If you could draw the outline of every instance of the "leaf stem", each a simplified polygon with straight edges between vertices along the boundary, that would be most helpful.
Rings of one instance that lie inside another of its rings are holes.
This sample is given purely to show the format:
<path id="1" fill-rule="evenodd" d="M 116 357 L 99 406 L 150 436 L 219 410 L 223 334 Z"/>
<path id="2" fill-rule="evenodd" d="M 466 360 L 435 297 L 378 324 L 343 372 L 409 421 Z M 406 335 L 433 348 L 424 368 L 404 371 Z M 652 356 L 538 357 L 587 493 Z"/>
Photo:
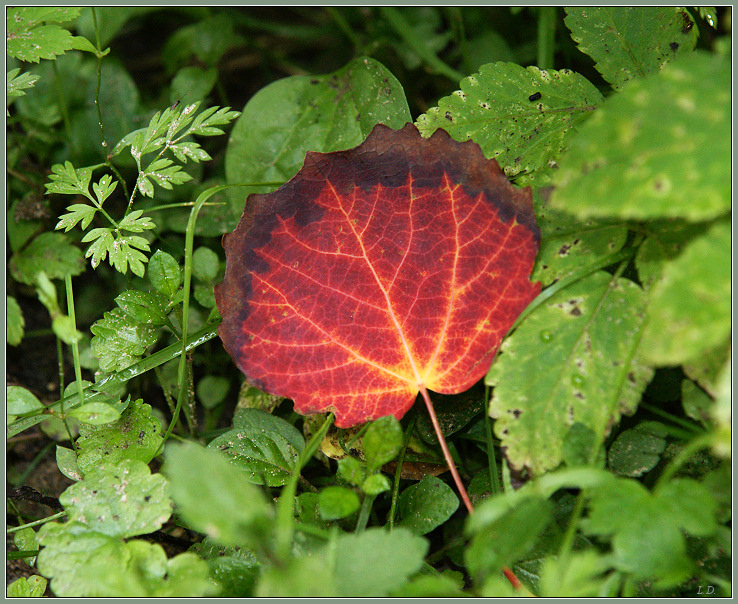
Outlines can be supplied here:
<path id="1" fill-rule="evenodd" d="M 10 534 L 17 532 L 26 528 L 37 526 L 57 519 L 67 514 L 66 510 L 47 517 L 28 523 L 7 529 L 5 533 Z"/>
<path id="2" fill-rule="evenodd" d="M 485 431 L 487 443 L 487 450 L 490 479 L 490 486 L 494 495 L 500 494 L 503 490 L 500 483 L 498 470 L 494 448 L 494 444 L 490 419 L 488 410 L 489 406 L 489 386 L 485 384 L 485 406 L 484 411 Z"/>
<path id="3" fill-rule="evenodd" d="M 84 396 L 82 382 L 81 367 L 79 351 L 79 345 L 76 337 L 70 344 L 72 350 L 75 375 L 77 386 L 80 405 L 84 404 Z M 71 320 L 73 331 L 77 330 L 71 274 L 67 273 L 65 276 L 65 283 L 67 302 L 67 313 Z M 62 420 L 68 431 L 73 448 L 77 453 L 77 446 L 75 441 L 72 437 L 66 418 L 62 412 Z"/>
<path id="4" fill-rule="evenodd" d="M 394 523 L 397 505 L 399 498 L 399 489 L 405 455 L 411 438 L 417 422 L 417 414 L 414 411 L 405 433 L 403 440 L 403 445 L 397 460 L 397 467 L 395 473 L 392 495 L 391 505 L 388 517 L 388 521 L 390 528 L 390 532 L 394 527 Z"/>
<path id="5" fill-rule="evenodd" d="M 458 491 L 465 506 L 470 514 L 474 513 L 474 509 L 458 472 L 439 423 L 431 400 L 427 390 L 425 386 L 421 386 L 420 391 L 423 398 L 445 459 Z"/>
<path id="6" fill-rule="evenodd" d="M 537 47 L 537 65 L 541 70 L 552 69 L 554 66 L 555 35 L 556 25 L 556 7 L 545 6 L 538 8 Z"/>

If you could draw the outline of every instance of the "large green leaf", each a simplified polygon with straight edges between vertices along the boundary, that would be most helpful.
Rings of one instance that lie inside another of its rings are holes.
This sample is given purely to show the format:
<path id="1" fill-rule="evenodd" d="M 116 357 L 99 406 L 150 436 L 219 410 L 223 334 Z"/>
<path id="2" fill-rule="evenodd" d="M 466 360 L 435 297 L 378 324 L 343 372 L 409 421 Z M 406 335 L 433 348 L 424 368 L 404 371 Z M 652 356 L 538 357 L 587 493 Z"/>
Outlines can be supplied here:
<path id="1" fill-rule="evenodd" d="M 116 308 L 108 312 L 105 312 L 103 318 L 97 321 L 91 328 L 93 335 L 91 342 L 92 351 L 99 361 L 101 369 L 108 372 L 119 371 L 137 362 L 147 349 L 155 343 L 158 337 L 158 328 L 148 323 L 143 323 L 128 315 L 120 308 Z"/>
<path id="2" fill-rule="evenodd" d="M 694 50 L 698 32 L 691 17 L 685 9 L 672 7 L 627 7 L 609 6 L 605 7 L 567 7 L 565 22 L 580 50 L 594 59 L 596 68 L 615 89 L 620 89 L 629 80 L 657 70 L 680 54 Z"/>
<path id="3" fill-rule="evenodd" d="M 634 282 L 599 271 L 560 291 L 528 316 L 501 347 L 501 354 L 488 373 L 486 383 L 494 388 L 490 405 L 490 415 L 496 418 L 495 431 L 505 448 L 508 460 L 517 468 L 527 467 L 537 474 L 556 467 L 562 460 L 562 446 L 573 425 L 581 424 L 595 432 L 595 446 L 602 442 L 610 427 L 622 414 L 633 412 L 652 371 L 635 359 L 645 314 L 645 294 Z"/>
<path id="4" fill-rule="evenodd" d="M 50 279 L 62 279 L 67 273 L 76 276 L 83 272 L 86 265 L 81 251 L 68 241 L 67 237 L 61 233 L 44 232 L 15 254 L 14 254 L 9 263 L 10 272 L 15 279 L 28 285 L 35 284 L 37 272 L 44 271 Z"/>
<path id="5" fill-rule="evenodd" d="M 495 158 L 508 176 L 532 173 L 553 168 L 562 152 L 568 145 L 568 136 L 575 126 L 602 102 L 602 95 L 586 78 L 569 70 L 545 71 L 532 66 L 525 68 L 516 64 L 499 62 L 483 65 L 478 73 L 461 80 L 461 90 L 441 99 L 438 105 L 419 117 L 416 124 L 422 135 L 429 136 L 438 128 L 446 130 L 455 140 L 465 141 L 470 139 L 479 144 L 486 157 Z"/>
<path id="6" fill-rule="evenodd" d="M 399 497 L 400 525 L 410 529 L 413 533 L 421 535 L 428 533 L 450 519 L 459 506 L 459 499 L 450 487 L 437 477 L 426 475 L 421 481 L 406 488 Z"/>
<path id="7" fill-rule="evenodd" d="M 37 62 L 41 59 L 53 59 L 57 56 L 75 47 L 75 39 L 69 31 L 56 24 L 74 20 L 79 14 L 82 9 L 70 7 L 18 7 L 6 9 L 6 51 L 9 56 L 28 62 Z"/>
<path id="8" fill-rule="evenodd" d="M 531 281 L 540 280 L 545 287 L 557 281 L 573 275 L 619 251 L 625 243 L 628 231 L 626 224 L 618 220 L 602 219 L 591 219 L 579 220 L 564 212 L 549 207 L 548 200 L 552 190 L 548 189 L 534 189 L 533 197 L 537 224 L 541 230 L 541 243 L 532 275 Z"/>
<path id="9" fill-rule="evenodd" d="M 697 51 L 692 54 L 664 67 L 662 71 L 631 83 L 621 92 L 607 99 L 570 141 L 570 150 L 562 159 L 554 178 L 555 189 L 549 202 L 552 207 L 584 217 L 603 217 L 614 216 L 631 219 L 682 218 L 692 221 L 706 220 L 728 212 L 731 206 L 731 123 L 730 64 L 727 59 Z"/>
<path id="10" fill-rule="evenodd" d="M 148 467 L 142 462 L 134 459 L 115 464 L 106 463 L 86 473 L 84 479 L 71 486 L 62 493 L 60 500 L 71 521 L 76 521 L 88 526 L 91 530 L 115 537 L 125 538 L 153 532 L 159 529 L 169 518 L 172 512 L 172 505 L 167 493 L 166 481 L 160 473 L 152 475 Z"/>
<path id="11" fill-rule="evenodd" d="M 118 421 L 104 425 L 88 425 L 84 424 L 80 426 L 80 436 L 77 442 L 78 456 L 77 462 L 79 469 L 84 473 L 91 471 L 103 464 L 115 464 L 128 460 L 138 460 L 147 464 L 151 461 L 161 445 L 163 439 L 161 425 L 158 419 L 152 416 L 151 406 L 138 399 L 130 404 Z"/>
<path id="12" fill-rule="evenodd" d="M 269 505 L 263 492 L 250 481 L 243 471 L 231 465 L 220 455 L 192 444 L 174 445 L 167 449 L 164 472 L 170 482 L 170 492 L 181 518 L 193 528 L 205 533 L 220 544 L 228 546 L 242 546 L 251 544 L 265 544 L 273 527 L 274 508 Z"/>
<path id="13" fill-rule="evenodd" d="M 716 223 L 703 235 L 692 240 L 676 258 L 665 266 L 661 279 L 653 287 L 649 295 L 648 322 L 643 338 L 642 355 L 654 364 L 669 365 L 691 361 L 708 352 L 723 342 L 731 332 L 731 225 L 727 219 Z"/>
<path id="14" fill-rule="evenodd" d="M 260 90 L 246 105 L 232 132 L 226 156 L 226 176 L 229 183 L 287 182 L 302 166 L 306 151 L 327 152 L 351 148 L 361 143 L 378 122 L 398 129 L 412 119 L 401 84 L 384 66 L 370 58 L 356 58 L 335 73 L 318 76 L 294 76 L 277 81 Z M 231 198 L 241 211 L 248 192 L 268 192 L 276 187 L 242 187 L 231 193 Z"/>

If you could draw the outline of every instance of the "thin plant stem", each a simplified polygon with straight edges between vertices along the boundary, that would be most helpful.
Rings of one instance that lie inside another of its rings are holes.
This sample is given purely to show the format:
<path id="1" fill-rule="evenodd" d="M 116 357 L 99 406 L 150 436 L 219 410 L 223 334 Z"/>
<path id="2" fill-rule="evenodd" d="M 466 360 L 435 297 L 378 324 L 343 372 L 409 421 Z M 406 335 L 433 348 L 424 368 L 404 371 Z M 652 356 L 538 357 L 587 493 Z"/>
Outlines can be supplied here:
<path id="1" fill-rule="evenodd" d="M 554 65 L 555 35 L 556 25 L 556 15 L 557 11 L 556 7 L 538 7 L 537 49 L 537 66 L 541 69 L 552 69 Z"/>
<path id="2" fill-rule="evenodd" d="M 397 460 L 397 467 L 395 473 L 390 510 L 388 520 L 390 531 L 394 528 L 394 523 L 397 505 L 399 498 L 399 489 L 405 455 L 417 421 L 417 413 L 414 413 L 407 427 L 403 440 L 403 445 Z"/>
<path id="3" fill-rule="evenodd" d="M 360 510 L 355 530 L 355 533 L 361 533 L 366 529 L 373 503 L 377 495 L 366 495 L 365 493 Z"/>
<path id="4" fill-rule="evenodd" d="M 61 86 L 59 73 L 56 61 L 51 61 L 54 74 L 55 87 L 57 96 L 57 100 L 62 116 L 65 129 L 65 133 L 67 138 L 71 145 L 72 139 L 72 135 L 71 122 L 65 97 Z"/>
<path id="5" fill-rule="evenodd" d="M 284 560 L 288 558 L 295 528 L 294 511 L 294 506 L 298 483 L 301 471 L 317 450 L 333 422 L 335 418 L 334 414 L 330 413 L 321 427 L 311 438 L 300 456 L 292 474 L 282 490 L 277 506 L 276 531 L 276 552 L 279 559 Z"/>
<path id="6" fill-rule="evenodd" d="M 361 42 L 360 38 L 353 30 L 349 24 L 335 7 L 327 7 L 323 8 L 330 16 L 344 35 L 349 39 L 353 46 L 356 53 L 361 46 Z"/>
<path id="7" fill-rule="evenodd" d="M 470 514 L 474 513 L 474 509 L 456 467 L 437 418 L 432 402 L 425 386 L 422 386 L 420 390 L 443 453 L 445 459 L 458 491 L 465 506 Z"/>
<path id="8" fill-rule="evenodd" d="M 66 515 L 67 511 L 62 511 L 50 516 L 46 517 L 42 519 L 31 522 L 7 529 L 5 533 L 10 534 L 17 532 L 26 528 L 33 527 L 58 519 Z"/>
<path id="9" fill-rule="evenodd" d="M 53 440 L 45 445 L 33 459 L 31 462 L 21 475 L 13 483 L 13 488 L 17 488 L 21 486 L 53 447 L 56 443 Z"/>
<path id="10" fill-rule="evenodd" d="M 37 556 L 41 549 L 37 549 L 35 550 L 28 550 L 8 551 L 6 554 L 6 560 L 15 560 L 34 557 Z"/>

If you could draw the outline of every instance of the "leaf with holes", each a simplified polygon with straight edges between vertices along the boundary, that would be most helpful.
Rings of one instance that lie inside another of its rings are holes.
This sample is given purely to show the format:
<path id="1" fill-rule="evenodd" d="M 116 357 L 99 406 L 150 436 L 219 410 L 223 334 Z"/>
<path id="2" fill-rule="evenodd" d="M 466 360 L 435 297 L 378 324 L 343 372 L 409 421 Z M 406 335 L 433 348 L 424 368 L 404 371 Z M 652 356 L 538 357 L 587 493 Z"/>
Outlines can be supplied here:
<path id="1" fill-rule="evenodd" d="M 425 140 L 410 123 L 398 132 L 380 124 L 355 150 L 325 154 L 309 153 L 298 175 L 274 193 L 250 196 L 238 228 L 225 237 L 226 279 L 216 287 L 216 300 L 224 321 L 218 329 L 225 346 L 250 383 L 263 390 L 293 399 L 298 413 L 335 412 L 337 427 L 347 427 L 388 415 L 401 418 L 421 391 L 426 399 L 428 390 L 449 394 L 466 390 L 484 376 L 503 337 L 520 313 L 537 294 L 541 285 L 528 281 L 539 243 L 529 191 L 512 188 L 495 161 L 486 159 L 474 142 L 456 143 L 442 130 Z"/>
<path id="2" fill-rule="evenodd" d="M 548 179 L 574 128 L 602 102 L 602 96 L 595 86 L 582 76 L 569 70 L 545 71 L 532 66 L 525 68 L 513 63 L 498 62 L 485 65 L 476 73 L 462 80 L 460 90 L 440 100 L 438 105 L 419 117 L 416 123 L 422 134 L 427 136 L 439 128 L 446 130 L 455 140 L 464 141 L 470 139 L 479 144 L 486 156 L 496 158 L 508 176 L 535 174 L 536 178 Z"/>

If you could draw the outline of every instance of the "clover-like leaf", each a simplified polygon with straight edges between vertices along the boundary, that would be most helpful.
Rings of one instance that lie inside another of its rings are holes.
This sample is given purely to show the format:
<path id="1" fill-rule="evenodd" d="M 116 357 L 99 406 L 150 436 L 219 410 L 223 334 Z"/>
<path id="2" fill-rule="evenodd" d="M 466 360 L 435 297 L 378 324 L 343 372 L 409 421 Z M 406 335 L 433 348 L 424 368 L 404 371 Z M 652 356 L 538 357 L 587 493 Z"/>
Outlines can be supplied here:
<path id="1" fill-rule="evenodd" d="M 237 230 L 225 236 L 226 264 L 225 281 L 216 287 L 216 300 L 224 320 L 218 330 L 226 348 L 253 386 L 294 400 L 297 412 L 334 411 L 339 428 L 390 415 L 400 418 L 412 405 L 418 393 L 427 389 L 450 394 L 468 389 L 485 374 L 502 339 L 518 315 L 537 294 L 541 286 L 528 281 L 539 242 L 529 190 L 515 190 L 493 160 L 486 160 L 475 143 L 456 143 L 443 130 L 424 140 L 410 123 L 398 132 L 379 124 L 357 149 L 329 154 L 308 153 L 305 165 L 294 179 L 272 194 L 251 196 Z"/>

